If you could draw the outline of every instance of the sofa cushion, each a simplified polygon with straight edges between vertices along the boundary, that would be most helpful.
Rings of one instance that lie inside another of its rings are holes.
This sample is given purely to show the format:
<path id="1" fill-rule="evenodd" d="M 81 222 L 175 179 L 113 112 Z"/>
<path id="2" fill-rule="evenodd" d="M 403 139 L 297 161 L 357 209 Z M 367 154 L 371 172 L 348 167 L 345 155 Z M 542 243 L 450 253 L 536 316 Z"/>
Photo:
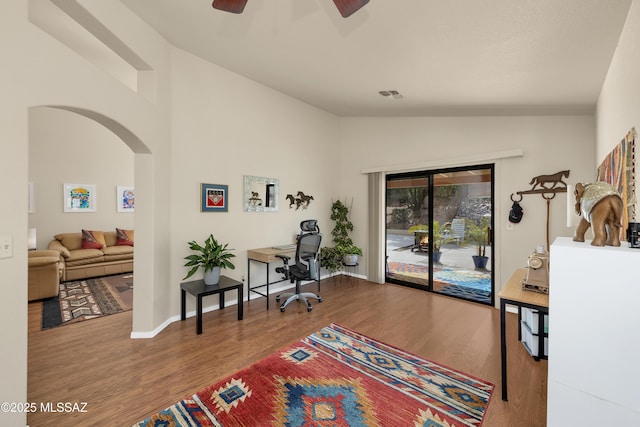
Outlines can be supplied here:
<path id="1" fill-rule="evenodd" d="M 105 231 L 104 234 L 106 245 L 107 246 L 109 247 L 116 246 L 117 238 L 116 232 L 114 231 Z"/>
<path id="2" fill-rule="evenodd" d="M 123 246 L 134 246 L 134 230 L 128 230 L 124 229 L 116 228 L 116 234 L 117 238 L 116 245 Z"/>
<path id="3" fill-rule="evenodd" d="M 70 256 L 65 260 L 67 266 L 85 265 L 103 261 L 103 252 L 98 249 L 79 249 L 70 252 Z"/>
<path id="4" fill-rule="evenodd" d="M 120 246 L 115 246 L 105 247 L 101 249 L 104 255 L 104 262 L 109 261 L 126 260 L 128 259 L 133 260 L 134 251 L 132 246 Z"/>
<path id="5" fill-rule="evenodd" d="M 82 229 L 82 249 L 99 249 L 106 245 L 104 234 L 102 231 L 86 230 Z"/>
<path id="6" fill-rule="evenodd" d="M 54 235 L 54 238 L 59 241 L 66 249 L 70 251 L 80 249 L 82 248 L 82 233 L 61 233 Z"/>

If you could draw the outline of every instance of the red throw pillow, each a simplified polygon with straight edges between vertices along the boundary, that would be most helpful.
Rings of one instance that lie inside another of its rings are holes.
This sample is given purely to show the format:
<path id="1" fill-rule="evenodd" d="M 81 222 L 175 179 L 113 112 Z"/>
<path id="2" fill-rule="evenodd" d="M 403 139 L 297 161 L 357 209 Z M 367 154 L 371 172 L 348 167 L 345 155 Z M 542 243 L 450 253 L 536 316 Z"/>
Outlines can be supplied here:
<path id="1" fill-rule="evenodd" d="M 103 231 L 96 231 L 86 230 L 82 229 L 82 249 L 100 249 L 104 246 L 106 246 L 106 242 Z"/>
<path id="2" fill-rule="evenodd" d="M 116 245 L 121 245 L 134 246 L 134 230 L 128 230 L 117 228 L 116 229 Z"/>

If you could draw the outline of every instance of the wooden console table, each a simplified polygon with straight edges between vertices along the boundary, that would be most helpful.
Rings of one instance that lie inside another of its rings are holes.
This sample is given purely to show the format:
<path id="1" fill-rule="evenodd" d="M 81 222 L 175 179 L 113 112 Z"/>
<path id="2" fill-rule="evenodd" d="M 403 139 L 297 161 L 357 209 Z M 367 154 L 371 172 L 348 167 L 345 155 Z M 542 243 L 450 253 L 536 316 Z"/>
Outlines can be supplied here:
<path id="1" fill-rule="evenodd" d="M 544 353 L 544 317 L 549 313 L 549 295 L 522 289 L 522 281 L 526 276 L 527 270 L 522 268 L 515 271 L 509 280 L 498 294 L 500 301 L 501 352 L 502 384 L 502 401 L 508 401 L 507 388 L 507 357 L 506 334 L 506 304 L 517 306 L 520 320 L 520 311 L 522 307 L 533 309 L 538 311 L 538 360 L 541 352 Z"/>
<path id="2" fill-rule="evenodd" d="M 196 310 L 197 322 L 196 333 L 202 334 L 202 312 L 203 308 L 202 299 L 206 296 L 215 294 L 219 294 L 219 308 L 223 309 L 225 305 L 225 292 L 236 289 L 238 293 L 238 320 L 243 320 L 243 283 L 222 275 L 217 285 L 205 285 L 203 279 L 187 282 L 180 283 L 181 291 L 181 320 L 186 320 L 186 293 L 196 296 L 197 302 L 197 306 Z"/>

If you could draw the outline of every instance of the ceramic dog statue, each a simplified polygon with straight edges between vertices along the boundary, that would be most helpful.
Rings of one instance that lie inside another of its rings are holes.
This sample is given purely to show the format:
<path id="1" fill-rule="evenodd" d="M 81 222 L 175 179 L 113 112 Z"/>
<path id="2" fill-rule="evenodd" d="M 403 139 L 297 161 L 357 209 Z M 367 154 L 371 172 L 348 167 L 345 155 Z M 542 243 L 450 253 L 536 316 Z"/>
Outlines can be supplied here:
<path id="1" fill-rule="evenodd" d="M 577 183 L 574 192 L 576 202 L 575 207 L 577 214 L 582 216 L 580 223 L 576 229 L 573 240 L 577 242 L 584 242 L 584 236 L 589 227 L 593 227 L 594 238 L 591 245 L 596 246 L 620 246 L 620 231 L 622 227 L 621 221 L 623 210 L 623 202 L 618 192 L 610 184 L 603 182 L 597 182 L 595 183 Z"/>

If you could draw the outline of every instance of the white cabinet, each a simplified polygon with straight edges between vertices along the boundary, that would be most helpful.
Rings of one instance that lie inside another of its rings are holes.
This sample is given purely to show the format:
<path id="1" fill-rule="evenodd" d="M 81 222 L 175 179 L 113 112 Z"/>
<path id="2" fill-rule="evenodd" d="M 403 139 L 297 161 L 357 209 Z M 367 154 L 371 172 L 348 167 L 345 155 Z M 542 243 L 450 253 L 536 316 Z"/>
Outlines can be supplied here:
<path id="1" fill-rule="evenodd" d="M 553 339 L 549 346 L 548 395 L 547 423 L 548 427 L 617 425 L 624 426 L 640 426 L 640 306 L 640 250 L 626 247 L 592 247 L 589 242 L 577 243 L 568 238 L 558 238 L 551 247 L 550 269 L 549 324 Z"/>

